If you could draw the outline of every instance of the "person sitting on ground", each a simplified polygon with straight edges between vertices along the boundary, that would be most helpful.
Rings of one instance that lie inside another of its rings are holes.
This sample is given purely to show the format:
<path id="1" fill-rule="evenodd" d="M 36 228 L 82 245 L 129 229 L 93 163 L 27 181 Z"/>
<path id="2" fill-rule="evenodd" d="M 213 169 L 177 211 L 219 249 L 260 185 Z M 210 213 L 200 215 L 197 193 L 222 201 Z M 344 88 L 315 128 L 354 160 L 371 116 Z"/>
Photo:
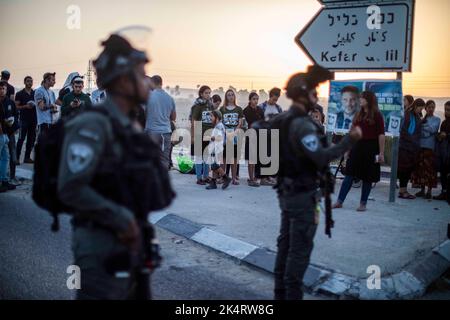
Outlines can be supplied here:
<path id="1" fill-rule="evenodd" d="M 226 134 L 225 127 L 222 122 L 222 115 L 219 110 L 215 110 L 211 112 L 211 116 L 212 124 L 214 127 L 211 134 L 210 142 L 208 146 L 209 157 L 207 162 L 211 167 L 212 172 L 213 176 L 209 184 L 206 188 L 208 190 L 217 189 L 216 179 L 221 178 L 223 182 L 222 187 L 223 190 L 227 188 L 230 184 L 231 180 L 225 172 L 221 165 L 223 161 L 223 155 L 224 145 L 226 141 Z"/>

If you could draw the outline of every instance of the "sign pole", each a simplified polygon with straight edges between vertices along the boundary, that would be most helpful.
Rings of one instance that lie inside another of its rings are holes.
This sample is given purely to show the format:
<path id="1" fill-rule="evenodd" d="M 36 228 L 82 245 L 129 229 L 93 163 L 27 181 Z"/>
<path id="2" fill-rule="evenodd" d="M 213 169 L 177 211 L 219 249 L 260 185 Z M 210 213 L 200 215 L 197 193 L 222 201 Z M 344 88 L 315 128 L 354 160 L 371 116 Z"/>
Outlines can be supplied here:
<path id="1" fill-rule="evenodd" d="M 333 132 L 332 132 L 328 130 L 326 130 L 326 134 L 327 140 L 328 145 L 331 145 Z M 331 72 L 331 80 L 335 80 L 335 72 Z M 330 83 L 330 87 L 331 89 L 331 85 Z M 328 114 L 328 111 L 327 112 Z"/>
<path id="2" fill-rule="evenodd" d="M 390 185 L 389 202 L 395 202 L 395 198 L 397 181 L 398 163 L 399 145 L 399 136 L 394 136 L 393 139 L 391 158 L 391 164 Z M 402 72 L 397 72 L 397 80 L 402 80 Z"/>

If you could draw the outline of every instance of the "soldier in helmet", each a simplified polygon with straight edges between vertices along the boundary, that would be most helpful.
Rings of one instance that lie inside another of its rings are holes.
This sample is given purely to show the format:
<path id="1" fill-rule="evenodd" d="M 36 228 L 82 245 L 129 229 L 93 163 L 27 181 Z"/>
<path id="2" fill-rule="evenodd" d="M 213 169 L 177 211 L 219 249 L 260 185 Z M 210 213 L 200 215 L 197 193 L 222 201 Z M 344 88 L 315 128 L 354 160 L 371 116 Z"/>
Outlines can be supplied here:
<path id="1" fill-rule="evenodd" d="M 330 161 L 339 157 L 352 147 L 355 142 L 361 138 L 361 131 L 359 127 L 352 128 L 348 136 L 338 144 L 331 147 L 326 146 L 326 139 L 320 126 L 312 120 L 308 113 L 318 102 L 316 88 L 320 83 L 332 78 L 329 71 L 319 66 L 311 66 L 306 73 L 299 73 L 292 76 L 288 81 L 286 89 L 288 98 L 292 100 L 292 105 L 289 111 L 274 118 L 270 128 L 280 129 L 280 168 L 276 187 L 282 212 L 280 234 L 277 241 L 278 249 L 275 268 L 275 285 L 274 292 L 276 300 L 295 300 L 304 298 L 301 287 L 304 274 L 308 266 L 313 246 L 313 240 L 318 222 L 317 210 L 320 199 L 319 183 L 321 174 L 328 166 Z"/>
<path id="2" fill-rule="evenodd" d="M 90 111 L 85 111 L 64 123 L 64 136 L 58 178 L 58 195 L 61 202 L 73 210 L 73 247 L 75 262 L 81 269 L 81 289 L 77 291 L 77 299 L 121 299 L 136 298 L 136 284 L 138 276 L 132 272 L 133 261 L 139 261 L 143 248 L 143 225 L 146 220 L 146 214 L 156 202 L 163 207 L 175 196 L 169 186 L 164 194 L 159 190 L 154 190 L 153 185 L 168 186 L 167 181 L 155 181 L 159 175 L 168 173 L 155 171 L 159 162 L 158 147 L 134 125 L 131 115 L 135 109 L 147 101 L 150 90 L 144 67 L 149 60 L 144 52 L 134 49 L 126 39 L 114 33 L 103 43 L 104 49 L 94 63 L 96 69 L 98 86 L 107 92 L 107 99 Z M 128 277 L 117 277 L 117 270 L 129 271 Z"/>

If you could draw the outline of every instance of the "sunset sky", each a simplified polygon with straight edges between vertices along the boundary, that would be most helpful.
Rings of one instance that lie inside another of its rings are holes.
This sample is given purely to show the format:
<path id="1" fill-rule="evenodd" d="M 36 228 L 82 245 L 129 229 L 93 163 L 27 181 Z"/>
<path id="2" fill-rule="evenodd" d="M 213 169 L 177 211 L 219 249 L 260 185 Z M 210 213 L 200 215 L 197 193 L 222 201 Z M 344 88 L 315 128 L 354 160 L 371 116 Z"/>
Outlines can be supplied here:
<path id="1" fill-rule="evenodd" d="M 231 85 L 240 88 L 269 89 L 274 86 L 282 87 L 290 74 L 304 70 L 310 61 L 294 42 L 294 37 L 321 7 L 317 0 L 226 0 L 131 0 L 125 1 L 107 0 L 42 0 L 38 1 L 20 0 L 0 0 L 0 69 L 8 69 L 12 72 L 11 83 L 20 88 L 25 75 L 33 76 L 37 86 L 46 70 L 57 72 L 57 87 L 61 86 L 69 72 L 76 71 L 85 74 L 89 58 L 94 58 L 99 52 L 99 41 L 106 38 L 109 32 L 128 25 L 145 25 L 152 29 L 150 51 L 152 62 L 148 69 L 149 74 L 161 74 L 165 80 L 165 85 L 195 88 L 197 84 L 207 84 L 214 88 Z M 450 0 L 416 0 L 416 9 L 412 72 L 404 74 L 404 92 L 416 95 L 450 97 Z M 69 30 L 66 26 L 68 5 L 79 5 L 81 12 L 81 30 Z M 342 74 L 337 75 L 338 79 L 361 77 L 395 77 L 393 73 L 381 74 Z M 324 86 L 320 93 L 325 96 L 327 90 Z"/>

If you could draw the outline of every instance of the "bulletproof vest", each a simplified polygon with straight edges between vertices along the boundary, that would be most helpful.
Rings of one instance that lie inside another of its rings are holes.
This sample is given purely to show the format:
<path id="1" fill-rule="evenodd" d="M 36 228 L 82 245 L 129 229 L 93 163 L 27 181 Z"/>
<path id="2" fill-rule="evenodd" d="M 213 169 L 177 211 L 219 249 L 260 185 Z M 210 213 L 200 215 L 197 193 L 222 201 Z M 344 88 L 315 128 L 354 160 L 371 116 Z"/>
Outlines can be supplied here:
<path id="1" fill-rule="evenodd" d="M 273 123 L 272 128 L 278 128 L 280 131 L 280 137 L 281 141 L 280 146 L 280 165 L 279 176 L 282 181 L 292 181 L 300 189 L 313 189 L 317 187 L 319 177 L 317 167 L 310 159 L 293 149 L 292 143 L 291 128 L 292 121 L 300 117 L 304 117 L 306 121 L 310 121 L 316 125 L 309 117 L 307 113 L 295 107 L 291 107 L 289 111 L 277 117 Z M 324 143 L 324 138 L 320 136 L 320 141 Z"/>
<path id="2" fill-rule="evenodd" d="M 127 208 L 136 215 L 137 218 L 145 219 L 149 212 L 159 210 L 169 206 L 175 195 L 171 185 L 167 168 L 164 168 L 161 161 L 161 149 L 147 134 L 124 127 L 115 119 L 111 119 L 114 138 L 120 145 L 123 149 L 122 156 L 118 157 L 109 143 L 107 145 L 91 185 L 100 194 L 106 198 Z"/>

